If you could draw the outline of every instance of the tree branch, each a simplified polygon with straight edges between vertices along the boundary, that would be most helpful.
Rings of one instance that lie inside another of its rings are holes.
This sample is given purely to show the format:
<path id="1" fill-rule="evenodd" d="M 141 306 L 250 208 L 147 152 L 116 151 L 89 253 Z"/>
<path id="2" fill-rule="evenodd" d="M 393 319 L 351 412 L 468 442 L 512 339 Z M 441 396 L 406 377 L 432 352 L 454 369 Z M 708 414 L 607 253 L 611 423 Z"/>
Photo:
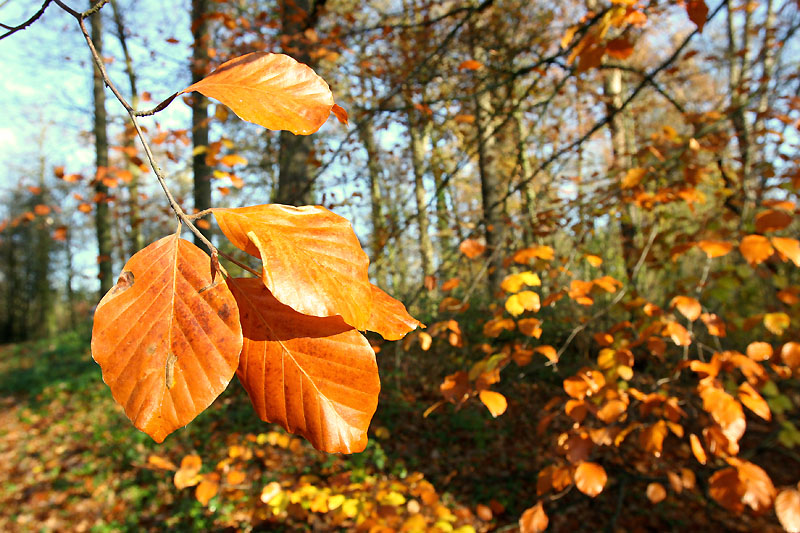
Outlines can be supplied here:
<path id="1" fill-rule="evenodd" d="M 52 0 L 45 0 L 39 10 L 27 20 L 19 25 L 15 26 L 9 26 L 1 23 L 0 26 L 8 31 L 0 36 L 0 40 L 1 40 L 21 30 L 25 29 L 32 24 L 42 16 Z"/>

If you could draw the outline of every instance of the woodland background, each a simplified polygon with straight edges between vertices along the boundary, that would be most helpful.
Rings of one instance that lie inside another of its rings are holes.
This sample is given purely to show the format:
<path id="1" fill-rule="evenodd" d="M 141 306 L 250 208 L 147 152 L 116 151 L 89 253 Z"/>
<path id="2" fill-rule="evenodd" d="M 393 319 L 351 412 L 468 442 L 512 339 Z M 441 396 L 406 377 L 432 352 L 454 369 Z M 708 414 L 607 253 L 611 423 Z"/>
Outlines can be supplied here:
<path id="1" fill-rule="evenodd" d="M 321 204 L 350 220 L 370 258 L 372 279 L 428 326 L 395 343 L 374 339 L 382 380 L 381 398 L 364 454 L 328 457 L 277 428 L 257 421 L 241 388 L 230 387 L 205 414 L 158 446 L 132 427 L 112 400 L 88 351 L 92 310 L 131 254 L 175 229 L 175 221 L 123 113 L 97 77 L 74 21 L 52 3 L 30 27 L 0 40 L 4 111 L 0 120 L 0 403 L 0 528 L 5 531 L 230 530 L 498 531 L 543 529 L 583 531 L 800 531 L 800 373 L 800 245 L 797 240 L 800 4 L 790 0 L 516 1 L 199 0 L 172 2 L 111 0 L 91 20 L 92 36 L 113 78 L 136 108 L 150 108 L 231 57 L 254 51 L 284 52 L 314 67 L 351 117 L 347 127 L 332 119 L 313 137 L 261 130 L 195 93 L 143 122 L 177 199 L 187 210 L 269 203 Z M 37 12 L 41 2 L 0 2 L 1 36 Z M 228 253 L 241 257 L 204 218 L 199 224 Z"/>

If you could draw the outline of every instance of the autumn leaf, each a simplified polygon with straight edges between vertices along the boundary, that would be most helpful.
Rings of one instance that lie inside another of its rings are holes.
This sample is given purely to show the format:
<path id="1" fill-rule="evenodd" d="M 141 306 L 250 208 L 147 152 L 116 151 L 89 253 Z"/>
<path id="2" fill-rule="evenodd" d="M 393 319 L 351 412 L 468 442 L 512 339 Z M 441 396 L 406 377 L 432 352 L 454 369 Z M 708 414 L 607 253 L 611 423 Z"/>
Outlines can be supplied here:
<path id="1" fill-rule="evenodd" d="M 790 326 L 790 318 L 786 313 L 780 312 L 775 313 L 766 313 L 763 318 L 763 323 L 766 329 L 777 336 L 781 336 L 786 329 Z"/>
<path id="2" fill-rule="evenodd" d="M 482 63 L 473 59 L 468 59 L 470 60 L 466 60 L 459 64 L 458 70 L 476 70 L 480 69 L 483 65 Z"/>
<path id="3" fill-rule="evenodd" d="M 535 506 L 531 507 L 524 511 L 519 521 L 520 533 L 543 533 L 547 528 L 549 523 L 549 519 L 543 508 L 542 502 L 538 502 Z"/>
<path id="4" fill-rule="evenodd" d="M 402 302 L 393 298 L 375 285 L 371 285 L 373 298 L 372 313 L 367 324 L 366 329 L 380 334 L 385 340 L 398 340 L 402 338 L 421 324 L 408 313 Z"/>
<path id="5" fill-rule="evenodd" d="M 754 413 L 765 420 L 770 421 L 771 419 L 771 412 L 769 406 L 762 396 L 746 381 L 739 386 L 738 393 L 738 397 L 742 404 L 752 411 Z"/>
<path id="6" fill-rule="evenodd" d="M 692 452 L 696 459 L 700 464 L 705 465 L 707 461 L 707 456 L 705 451 L 699 439 L 695 434 L 690 434 L 690 443 Z"/>
<path id="7" fill-rule="evenodd" d="M 540 298 L 538 294 L 532 291 L 523 291 L 512 295 L 506 300 L 505 309 L 513 316 L 518 316 L 526 311 L 538 312 L 541 307 Z"/>
<path id="8" fill-rule="evenodd" d="M 306 135 L 316 132 L 328 118 L 334 105 L 333 96 L 327 83 L 309 67 L 286 55 L 260 52 L 253 52 L 225 62 L 209 75 L 178 93 L 182 94 L 197 91 L 228 106 L 242 119 L 273 130 L 287 130 L 299 135 Z"/>
<path id="9" fill-rule="evenodd" d="M 616 59 L 625 60 L 633 54 L 633 45 L 626 38 L 616 38 L 609 41 L 606 45 L 606 51 L 608 55 Z"/>
<path id="10" fill-rule="evenodd" d="M 760 264 L 770 257 L 773 253 L 773 249 L 769 241 L 766 237 L 759 235 L 748 235 L 743 238 L 739 247 L 742 254 L 747 261 L 753 266 Z"/>
<path id="11" fill-rule="evenodd" d="M 199 455 L 191 454 L 186 456 L 182 459 L 180 467 L 175 474 L 173 479 L 175 487 L 179 489 L 197 485 L 201 479 L 199 472 L 202 466 L 202 460 Z"/>
<path id="12" fill-rule="evenodd" d="M 508 293 L 514 293 L 519 291 L 524 286 L 541 286 L 541 280 L 537 274 L 530 271 L 512 274 L 505 277 L 501 284 L 501 288 Z"/>
<path id="13" fill-rule="evenodd" d="M 211 499 L 217 494 L 219 487 L 219 474 L 215 472 L 206 475 L 203 479 L 197 486 L 195 490 L 195 497 L 203 506 L 207 506 Z"/>
<path id="14" fill-rule="evenodd" d="M 784 211 L 780 210 L 774 210 L 770 209 L 757 214 L 755 218 L 755 224 L 756 232 L 761 233 L 765 233 L 773 231 L 777 231 L 785 228 L 791 224 L 793 220 L 792 216 Z"/>
<path id="15" fill-rule="evenodd" d="M 659 503 L 665 499 L 667 495 L 665 488 L 659 483 L 649 483 L 646 489 L 646 495 L 650 502 L 654 504 Z"/>
<path id="16" fill-rule="evenodd" d="M 474 259 L 478 257 L 484 253 L 485 249 L 485 245 L 478 241 L 474 239 L 466 239 L 460 243 L 459 248 L 462 254 L 470 259 Z"/>
<path id="17" fill-rule="evenodd" d="M 698 247 L 706 254 L 708 258 L 714 258 L 726 255 L 732 250 L 734 244 L 727 242 L 707 240 L 702 240 L 697 243 Z"/>
<path id="18" fill-rule="evenodd" d="M 800 491 L 791 488 L 780 491 L 775 499 L 775 511 L 780 523 L 787 533 L 800 533 Z"/>
<path id="19" fill-rule="evenodd" d="M 782 256 L 792 261 L 796 266 L 800 267 L 800 241 L 795 239 L 787 238 L 773 237 L 771 240 L 773 246 Z"/>
<path id="20" fill-rule="evenodd" d="M 169 433 L 185 425 L 206 408 L 226 387 L 235 372 L 242 344 L 242 336 L 236 302 L 224 282 L 212 282 L 208 256 L 195 246 L 175 234 L 157 241 L 134 255 L 125 265 L 117 283 L 102 299 L 96 309 L 92 334 L 92 356 L 101 368 L 104 381 L 108 384 L 114 397 L 137 428 L 147 433 L 157 442 L 162 442 Z"/>
<path id="21" fill-rule="evenodd" d="M 638 168 L 632 168 L 627 171 L 625 176 L 622 179 L 620 184 L 621 188 L 626 189 L 632 188 L 639 184 L 648 171 L 644 168 Z"/>
<path id="22" fill-rule="evenodd" d="M 487 407 L 494 418 L 503 414 L 507 408 L 507 400 L 502 394 L 488 390 L 480 390 L 479 397 L 480 401 Z"/>
<path id="23" fill-rule="evenodd" d="M 702 33 L 705 24 L 707 19 L 708 12 L 708 8 L 704 0 L 687 0 L 686 8 L 689 19 L 696 24 L 699 33 Z"/>
<path id="24" fill-rule="evenodd" d="M 372 314 L 373 293 L 367 272 L 369 261 L 348 221 L 320 206 L 295 207 L 276 204 L 268 204 L 234 209 L 214 208 L 213 213 L 222 231 L 237 247 L 262 260 L 263 267 L 262 278 L 264 284 L 279 301 L 300 313 L 316 317 L 341 316 L 346 323 L 360 330 L 365 330 Z"/>
<path id="25" fill-rule="evenodd" d="M 380 385 L 374 351 L 364 337 L 337 317 L 322 318 L 303 315 L 282 304 L 256 278 L 229 280 L 229 285 L 239 305 L 244 341 L 237 375 L 244 386 L 259 417 L 264 421 L 278 423 L 290 432 L 304 436 L 317 449 L 332 453 L 352 453 L 362 451 L 367 444 L 367 429 L 377 406 Z"/>
<path id="26" fill-rule="evenodd" d="M 583 462 L 577 466 L 574 475 L 575 485 L 581 492 L 591 497 L 595 497 L 600 494 L 603 490 L 607 481 L 607 475 L 603 467 L 597 463 L 589 462 Z"/>
<path id="27" fill-rule="evenodd" d="M 700 303 L 696 299 L 685 296 L 677 296 L 672 299 L 670 306 L 678 309 L 678 311 L 691 321 L 695 321 L 700 317 L 702 310 Z"/>

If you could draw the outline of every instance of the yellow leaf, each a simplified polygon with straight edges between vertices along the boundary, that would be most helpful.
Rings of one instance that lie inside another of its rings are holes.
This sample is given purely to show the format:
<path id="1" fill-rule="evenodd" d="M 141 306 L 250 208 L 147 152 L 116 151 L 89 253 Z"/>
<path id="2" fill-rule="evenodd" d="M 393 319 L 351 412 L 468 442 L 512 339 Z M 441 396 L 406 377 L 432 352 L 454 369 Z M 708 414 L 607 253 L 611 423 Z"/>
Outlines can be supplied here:
<path id="1" fill-rule="evenodd" d="M 764 315 L 763 322 L 766 329 L 777 336 L 781 336 L 790 325 L 790 318 L 786 313 L 780 312 L 775 313 L 768 313 Z"/>
<path id="2" fill-rule="evenodd" d="M 625 175 L 621 182 L 621 188 L 626 189 L 634 187 L 639 184 L 646 174 L 647 170 L 639 167 L 635 167 L 628 170 Z"/>

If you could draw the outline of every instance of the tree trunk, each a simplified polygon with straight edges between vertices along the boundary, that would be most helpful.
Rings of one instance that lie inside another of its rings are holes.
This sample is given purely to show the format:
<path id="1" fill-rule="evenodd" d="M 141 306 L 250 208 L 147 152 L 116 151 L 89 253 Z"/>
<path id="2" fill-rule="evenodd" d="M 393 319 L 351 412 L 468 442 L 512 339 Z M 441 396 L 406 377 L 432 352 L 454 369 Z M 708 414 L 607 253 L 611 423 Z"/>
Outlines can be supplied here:
<path id="1" fill-rule="evenodd" d="M 380 188 L 381 176 L 380 164 L 375 144 L 374 131 L 371 121 L 366 120 L 358 131 L 367 156 L 368 179 L 371 211 L 370 215 L 372 230 L 370 237 L 371 264 L 376 282 L 382 286 L 386 286 L 387 282 L 386 273 L 386 265 L 384 255 L 384 249 L 388 235 L 383 213 L 383 201 Z"/>
<path id="2" fill-rule="evenodd" d="M 95 222 L 97 234 L 100 289 L 99 293 L 101 298 L 114 285 L 112 257 L 112 243 L 110 213 L 108 201 L 108 188 L 103 183 L 101 178 L 108 168 L 108 157 L 107 118 L 105 104 L 104 82 L 98 69 L 94 67 L 93 72 L 94 135 L 95 139 L 96 173 L 94 186 L 96 195 L 96 205 Z M 91 38 L 98 53 L 102 58 L 103 45 L 102 40 L 102 17 L 99 12 L 90 17 L 91 29 Z M 98 2 L 90 0 L 90 6 Z"/>
<path id="3" fill-rule="evenodd" d="M 296 135 L 287 131 L 280 131 L 280 138 L 278 188 L 276 194 L 276 202 L 291 205 L 314 204 L 314 197 L 312 179 L 308 163 L 313 149 L 313 140 L 311 136 Z M 283 47 L 284 51 L 300 62 L 312 66 L 308 50 L 308 44 L 303 35 L 304 30 L 313 28 L 316 22 L 315 15 L 322 2 L 315 2 L 313 6 L 309 0 L 282 0 L 280 4 L 283 35 L 287 38 Z"/>
<path id="4" fill-rule="evenodd" d="M 414 181 L 416 208 L 416 217 L 419 233 L 419 241 L 422 272 L 423 276 L 431 276 L 435 273 L 435 269 L 433 248 L 429 232 L 429 223 L 427 209 L 427 201 L 424 183 L 426 149 L 429 143 L 431 124 L 429 120 L 422 124 L 418 123 L 425 119 L 421 117 L 419 121 L 415 120 L 416 115 L 412 110 L 408 115 L 410 143 Z"/>
<path id="5" fill-rule="evenodd" d="M 478 152 L 478 165 L 481 188 L 483 222 L 486 244 L 486 252 L 489 263 L 488 274 L 488 287 L 492 295 L 499 291 L 503 276 L 504 204 L 503 193 L 504 187 L 496 165 L 496 145 L 495 132 L 491 127 L 494 111 L 491 100 L 491 92 L 479 85 L 475 87 L 477 93 L 474 98 L 476 132 Z M 476 45 L 473 56 L 480 62 L 486 62 L 488 53 Z"/>
<path id="6" fill-rule="evenodd" d="M 141 229 L 142 224 L 139 194 L 139 183 L 142 171 L 128 158 L 128 169 L 131 174 L 131 179 L 128 185 L 129 198 L 128 203 L 128 220 L 129 224 L 128 241 L 128 254 L 133 255 L 144 247 L 144 241 Z M 134 109 L 138 109 L 139 101 L 136 83 L 136 77 L 128 47 L 123 20 L 116 0 L 111 0 L 112 11 L 116 28 L 118 39 L 123 52 L 125 63 L 125 68 L 128 78 L 131 96 L 129 100 Z M 123 138 L 123 147 L 133 153 L 135 132 L 131 126 L 127 125 Z"/>
<path id="7" fill-rule="evenodd" d="M 202 211 L 211 207 L 211 181 L 212 171 L 206 161 L 206 153 L 209 143 L 209 132 L 208 99 L 197 92 L 191 94 L 192 104 L 192 139 L 194 152 L 193 161 L 193 172 L 194 176 L 193 185 L 194 207 L 196 211 Z M 191 25 L 194 40 L 192 54 L 192 83 L 199 81 L 207 74 L 209 63 L 208 51 L 210 36 L 208 28 L 208 0 L 192 0 Z M 210 239 L 211 233 L 210 229 L 199 229 L 205 237 Z M 199 238 L 195 236 L 195 244 L 204 248 Z"/>

